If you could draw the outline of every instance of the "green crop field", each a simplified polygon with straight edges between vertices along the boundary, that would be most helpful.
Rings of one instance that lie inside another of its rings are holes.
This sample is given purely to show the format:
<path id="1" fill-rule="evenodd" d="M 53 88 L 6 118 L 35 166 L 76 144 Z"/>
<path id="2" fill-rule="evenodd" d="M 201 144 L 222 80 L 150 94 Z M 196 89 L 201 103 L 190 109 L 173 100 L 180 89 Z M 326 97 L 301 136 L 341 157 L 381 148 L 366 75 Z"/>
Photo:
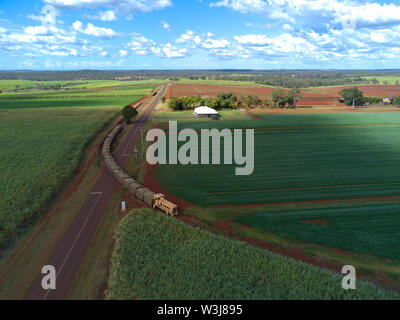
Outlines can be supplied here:
<path id="1" fill-rule="evenodd" d="M 253 81 L 244 81 L 224 80 L 198 80 L 186 79 L 182 79 L 178 81 L 175 83 L 182 84 L 189 84 L 210 85 L 214 85 L 239 86 L 259 86 L 261 85 Z"/>
<path id="2" fill-rule="evenodd" d="M 76 85 L 80 83 L 82 83 L 82 81 L 40 81 L 18 80 L 0 80 L 0 90 L 5 91 L 16 90 L 16 89 L 20 90 L 24 90 L 31 89 L 38 85 L 47 86 L 53 85 L 57 85 L 58 84 L 63 86 Z"/>
<path id="3" fill-rule="evenodd" d="M 68 90 L 52 90 L 30 91 L 8 92 L 4 92 L 0 94 L 0 109 L 36 108 L 75 107 L 123 106 L 137 100 L 142 97 L 151 93 L 157 87 L 149 85 L 138 86 L 126 85 L 124 81 L 121 85 L 117 87 L 113 81 L 114 86 L 99 87 L 99 83 L 97 88 L 85 89 L 81 88 Z M 95 86 L 94 82 L 92 85 Z"/>
<path id="4" fill-rule="evenodd" d="M 0 99 L 0 109 L 16 109 L 39 108 L 47 108 L 80 107 L 88 107 L 111 106 L 123 106 L 137 100 L 143 96 L 141 95 L 131 95 L 133 96 L 119 97 L 96 97 L 84 98 L 86 97 L 78 98 L 55 98 L 35 99 Z"/>
<path id="5" fill-rule="evenodd" d="M 101 81 L 95 80 L 92 80 L 88 81 L 81 81 L 77 84 L 71 85 L 71 88 L 76 89 L 82 88 L 86 89 L 101 88 L 116 87 L 133 86 L 137 86 L 141 87 L 146 86 L 158 86 L 156 85 L 162 84 L 166 82 L 165 80 L 139 80 L 125 81 L 109 80 Z"/>
<path id="6" fill-rule="evenodd" d="M 117 230 L 115 250 L 113 254 L 109 285 L 106 295 L 106 299 L 154 299 L 159 300 L 182 299 L 202 299 L 206 300 L 233 299 L 255 300 L 284 299 L 400 299 L 397 293 L 382 290 L 367 282 L 357 281 L 357 290 L 346 291 L 341 288 L 342 275 L 337 274 L 256 248 L 250 246 L 245 243 L 214 235 L 200 229 L 189 226 L 176 219 L 172 219 L 147 209 L 133 211 L 123 218 Z"/>
<path id="7" fill-rule="evenodd" d="M 389 204 L 378 204 L 362 206 L 336 207 L 325 207 L 297 210 L 281 210 L 268 211 L 262 210 L 250 215 L 243 215 L 236 217 L 234 221 L 266 231 L 277 233 L 310 242 L 318 243 L 331 247 L 339 248 L 357 252 L 396 259 L 400 259 L 400 254 L 398 247 L 400 224 L 400 203 L 391 203 Z"/>
<path id="8" fill-rule="evenodd" d="M 400 82 L 400 75 L 396 76 L 396 75 L 392 76 L 379 76 L 365 77 L 361 77 L 368 80 L 376 79 L 378 80 L 380 84 L 383 84 L 386 80 L 388 84 L 392 84 L 393 85 Z"/>
<path id="9" fill-rule="evenodd" d="M 81 89 L 77 90 L 48 90 L 12 92 L 3 92 L 0 96 L 0 174 L 2 183 L 0 185 L 0 249 L 11 238 L 15 236 L 32 217 L 41 212 L 62 187 L 77 167 L 90 140 L 108 123 L 114 118 L 124 105 L 131 103 L 150 93 L 155 87 L 147 84 L 142 86 L 126 87 L 126 82 L 113 82 L 113 84 L 119 83 L 120 87 L 107 88 L 101 89 L 100 82 L 97 82 L 99 91 Z M 10 81 L 1 83 L 2 88 L 16 85 L 30 87 L 32 82 Z M 82 82 L 67 82 L 73 84 Z M 96 82 L 91 83 L 94 87 Z"/>
<path id="10" fill-rule="evenodd" d="M 47 108 L 49 109 L 16 110 L 0 113 L 0 170 L 2 183 L 0 185 L 0 248 L 11 236 L 15 235 L 21 225 L 26 222 L 48 202 L 62 186 L 64 181 L 72 174 L 78 163 L 89 140 L 108 122 L 115 116 L 119 109 L 115 108 Z"/>
<path id="11" fill-rule="evenodd" d="M 28 91 L 37 90 L 38 87 L 59 85 L 68 90 L 85 89 L 93 89 L 118 87 L 135 86 L 141 87 L 146 86 L 155 86 L 159 84 L 166 82 L 162 80 L 146 80 L 128 81 L 106 80 L 103 81 L 99 80 L 83 80 L 61 81 L 40 81 L 18 80 L 0 80 L 0 90 L 4 92 L 23 91 Z"/>
<path id="12" fill-rule="evenodd" d="M 0 100 L 21 99 L 39 99 L 56 98 L 60 99 L 65 98 L 84 98 L 107 97 L 125 97 L 135 95 L 145 95 L 151 92 L 155 87 L 153 86 L 124 86 L 122 87 L 108 87 L 92 89 L 85 89 L 63 90 L 50 90 L 18 92 L 9 92 L 0 94 Z"/>
<path id="13" fill-rule="evenodd" d="M 254 173 L 249 176 L 235 176 L 235 165 L 198 165 L 176 166 L 172 165 L 158 166 L 157 177 L 169 191 L 197 205 L 226 204 L 277 203 L 292 201 L 305 201 L 361 197 L 387 196 L 400 194 L 400 113 L 370 114 L 355 114 L 303 115 L 276 115 L 266 116 L 261 120 L 206 122 L 182 122 L 181 128 L 190 127 L 195 129 L 216 127 L 241 128 L 256 128 L 255 132 Z"/>
<path id="14" fill-rule="evenodd" d="M 332 247 L 342 248 L 358 252 L 396 259 L 400 258 L 396 244 L 399 238 L 400 218 L 400 206 L 387 202 L 385 197 L 400 195 L 400 113 L 346 113 L 346 114 L 268 115 L 259 120 L 239 120 L 212 122 L 195 122 L 179 121 L 181 129 L 190 127 L 198 130 L 202 128 L 255 128 L 254 173 L 249 176 L 235 176 L 235 165 L 158 165 L 155 177 L 167 191 L 197 206 L 222 205 L 246 205 L 259 204 L 263 206 L 273 204 L 277 209 L 260 210 L 254 207 L 253 213 L 236 217 L 236 221 L 263 230 Z M 350 207 L 330 208 L 322 200 L 338 201 L 344 199 L 348 201 Z M 304 222 L 314 219 L 326 220 L 327 226 Z M 313 210 L 294 210 L 300 204 L 312 205 Z M 365 205 L 358 203 L 356 208 L 351 206 L 352 201 L 369 200 Z M 281 205 L 291 205 L 293 210 L 287 211 L 278 210 Z M 375 205 L 370 201 L 381 202 Z M 221 146 L 221 160 L 223 155 Z"/>

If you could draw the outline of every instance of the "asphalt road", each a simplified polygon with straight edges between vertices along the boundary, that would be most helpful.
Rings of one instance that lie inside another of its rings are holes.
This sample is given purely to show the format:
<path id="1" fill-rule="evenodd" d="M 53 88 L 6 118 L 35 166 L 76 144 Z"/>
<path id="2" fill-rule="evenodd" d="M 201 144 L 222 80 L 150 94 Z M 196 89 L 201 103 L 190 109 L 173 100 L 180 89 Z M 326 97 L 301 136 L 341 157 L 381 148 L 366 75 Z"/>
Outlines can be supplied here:
<path id="1" fill-rule="evenodd" d="M 108 170 L 104 170 L 96 185 L 91 192 L 71 225 L 58 245 L 47 265 L 55 266 L 56 272 L 56 290 L 43 290 L 41 283 L 44 275 L 38 274 L 38 277 L 26 298 L 29 300 L 62 300 L 66 297 L 83 258 L 89 246 L 104 212 L 107 207 L 117 183 Z M 140 108 L 146 108 L 137 120 L 135 126 L 124 141 L 115 156 L 117 163 L 123 168 L 125 167 L 129 158 L 132 154 L 135 146 L 141 135 L 141 131 L 158 102 L 165 92 L 167 86 L 163 86 L 154 100 L 150 96 Z"/>

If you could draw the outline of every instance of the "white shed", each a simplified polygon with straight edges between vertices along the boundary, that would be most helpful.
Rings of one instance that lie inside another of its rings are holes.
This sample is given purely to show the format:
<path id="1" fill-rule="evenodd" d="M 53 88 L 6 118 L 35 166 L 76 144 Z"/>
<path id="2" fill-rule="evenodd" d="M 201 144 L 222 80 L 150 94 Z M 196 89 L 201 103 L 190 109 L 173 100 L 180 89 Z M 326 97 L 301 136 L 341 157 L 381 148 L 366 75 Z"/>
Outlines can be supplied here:
<path id="1" fill-rule="evenodd" d="M 202 118 L 206 118 L 208 117 L 212 119 L 218 119 L 218 113 L 216 110 L 206 106 L 202 106 L 197 108 L 194 110 L 194 116 L 197 117 Z"/>

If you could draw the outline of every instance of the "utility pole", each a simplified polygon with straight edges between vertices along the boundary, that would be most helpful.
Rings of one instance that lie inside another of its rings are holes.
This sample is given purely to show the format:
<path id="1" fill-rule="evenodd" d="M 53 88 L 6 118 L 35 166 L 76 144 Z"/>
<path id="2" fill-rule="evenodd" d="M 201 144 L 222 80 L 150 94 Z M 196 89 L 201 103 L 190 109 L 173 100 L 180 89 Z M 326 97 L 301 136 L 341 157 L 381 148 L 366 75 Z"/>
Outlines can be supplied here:
<path id="1" fill-rule="evenodd" d="M 141 139 L 142 153 L 142 161 L 144 158 L 144 149 L 143 134 L 143 127 L 141 127 Z"/>

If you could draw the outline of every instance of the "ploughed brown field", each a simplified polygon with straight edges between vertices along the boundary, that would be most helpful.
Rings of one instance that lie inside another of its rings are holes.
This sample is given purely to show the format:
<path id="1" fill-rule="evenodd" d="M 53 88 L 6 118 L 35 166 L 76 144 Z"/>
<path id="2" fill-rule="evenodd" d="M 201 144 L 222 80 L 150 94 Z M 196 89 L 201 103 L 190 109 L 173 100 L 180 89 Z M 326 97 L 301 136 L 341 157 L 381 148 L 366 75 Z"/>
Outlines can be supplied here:
<path id="1" fill-rule="evenodd" d="M 166 95 L 167 98 L 174 97 L 193 96 L 197 95 L 204 96 L 210 96 L 215 97 L 218 93 L 225 92 L 232 92 L 238 96 L 256 95 L 261 99 L 270 99 L 271 94 L 275 88 L 271 87 L 251 86 L 227 86 L 209 85 L 187 84 L 175 84 L 170 86 Z M 330 106 L 334 105 L 338 106 L 342 106 L 344 105 L 335 101 L 339 97 L 339 93 L 342 89 L 354 87 L 354 85 L 350 86 L 332 87 L 326 87 L 307 89 L 303 91 L 303 97 L 298 102 L 299 106 L 319 105 L 320 106 Z M 385 97 L 391 95 L 400 95 L 400 86 L 386 85 L 359 85 L 357 86 L 364 94 L 364 96 L 375 97 Z"/>

